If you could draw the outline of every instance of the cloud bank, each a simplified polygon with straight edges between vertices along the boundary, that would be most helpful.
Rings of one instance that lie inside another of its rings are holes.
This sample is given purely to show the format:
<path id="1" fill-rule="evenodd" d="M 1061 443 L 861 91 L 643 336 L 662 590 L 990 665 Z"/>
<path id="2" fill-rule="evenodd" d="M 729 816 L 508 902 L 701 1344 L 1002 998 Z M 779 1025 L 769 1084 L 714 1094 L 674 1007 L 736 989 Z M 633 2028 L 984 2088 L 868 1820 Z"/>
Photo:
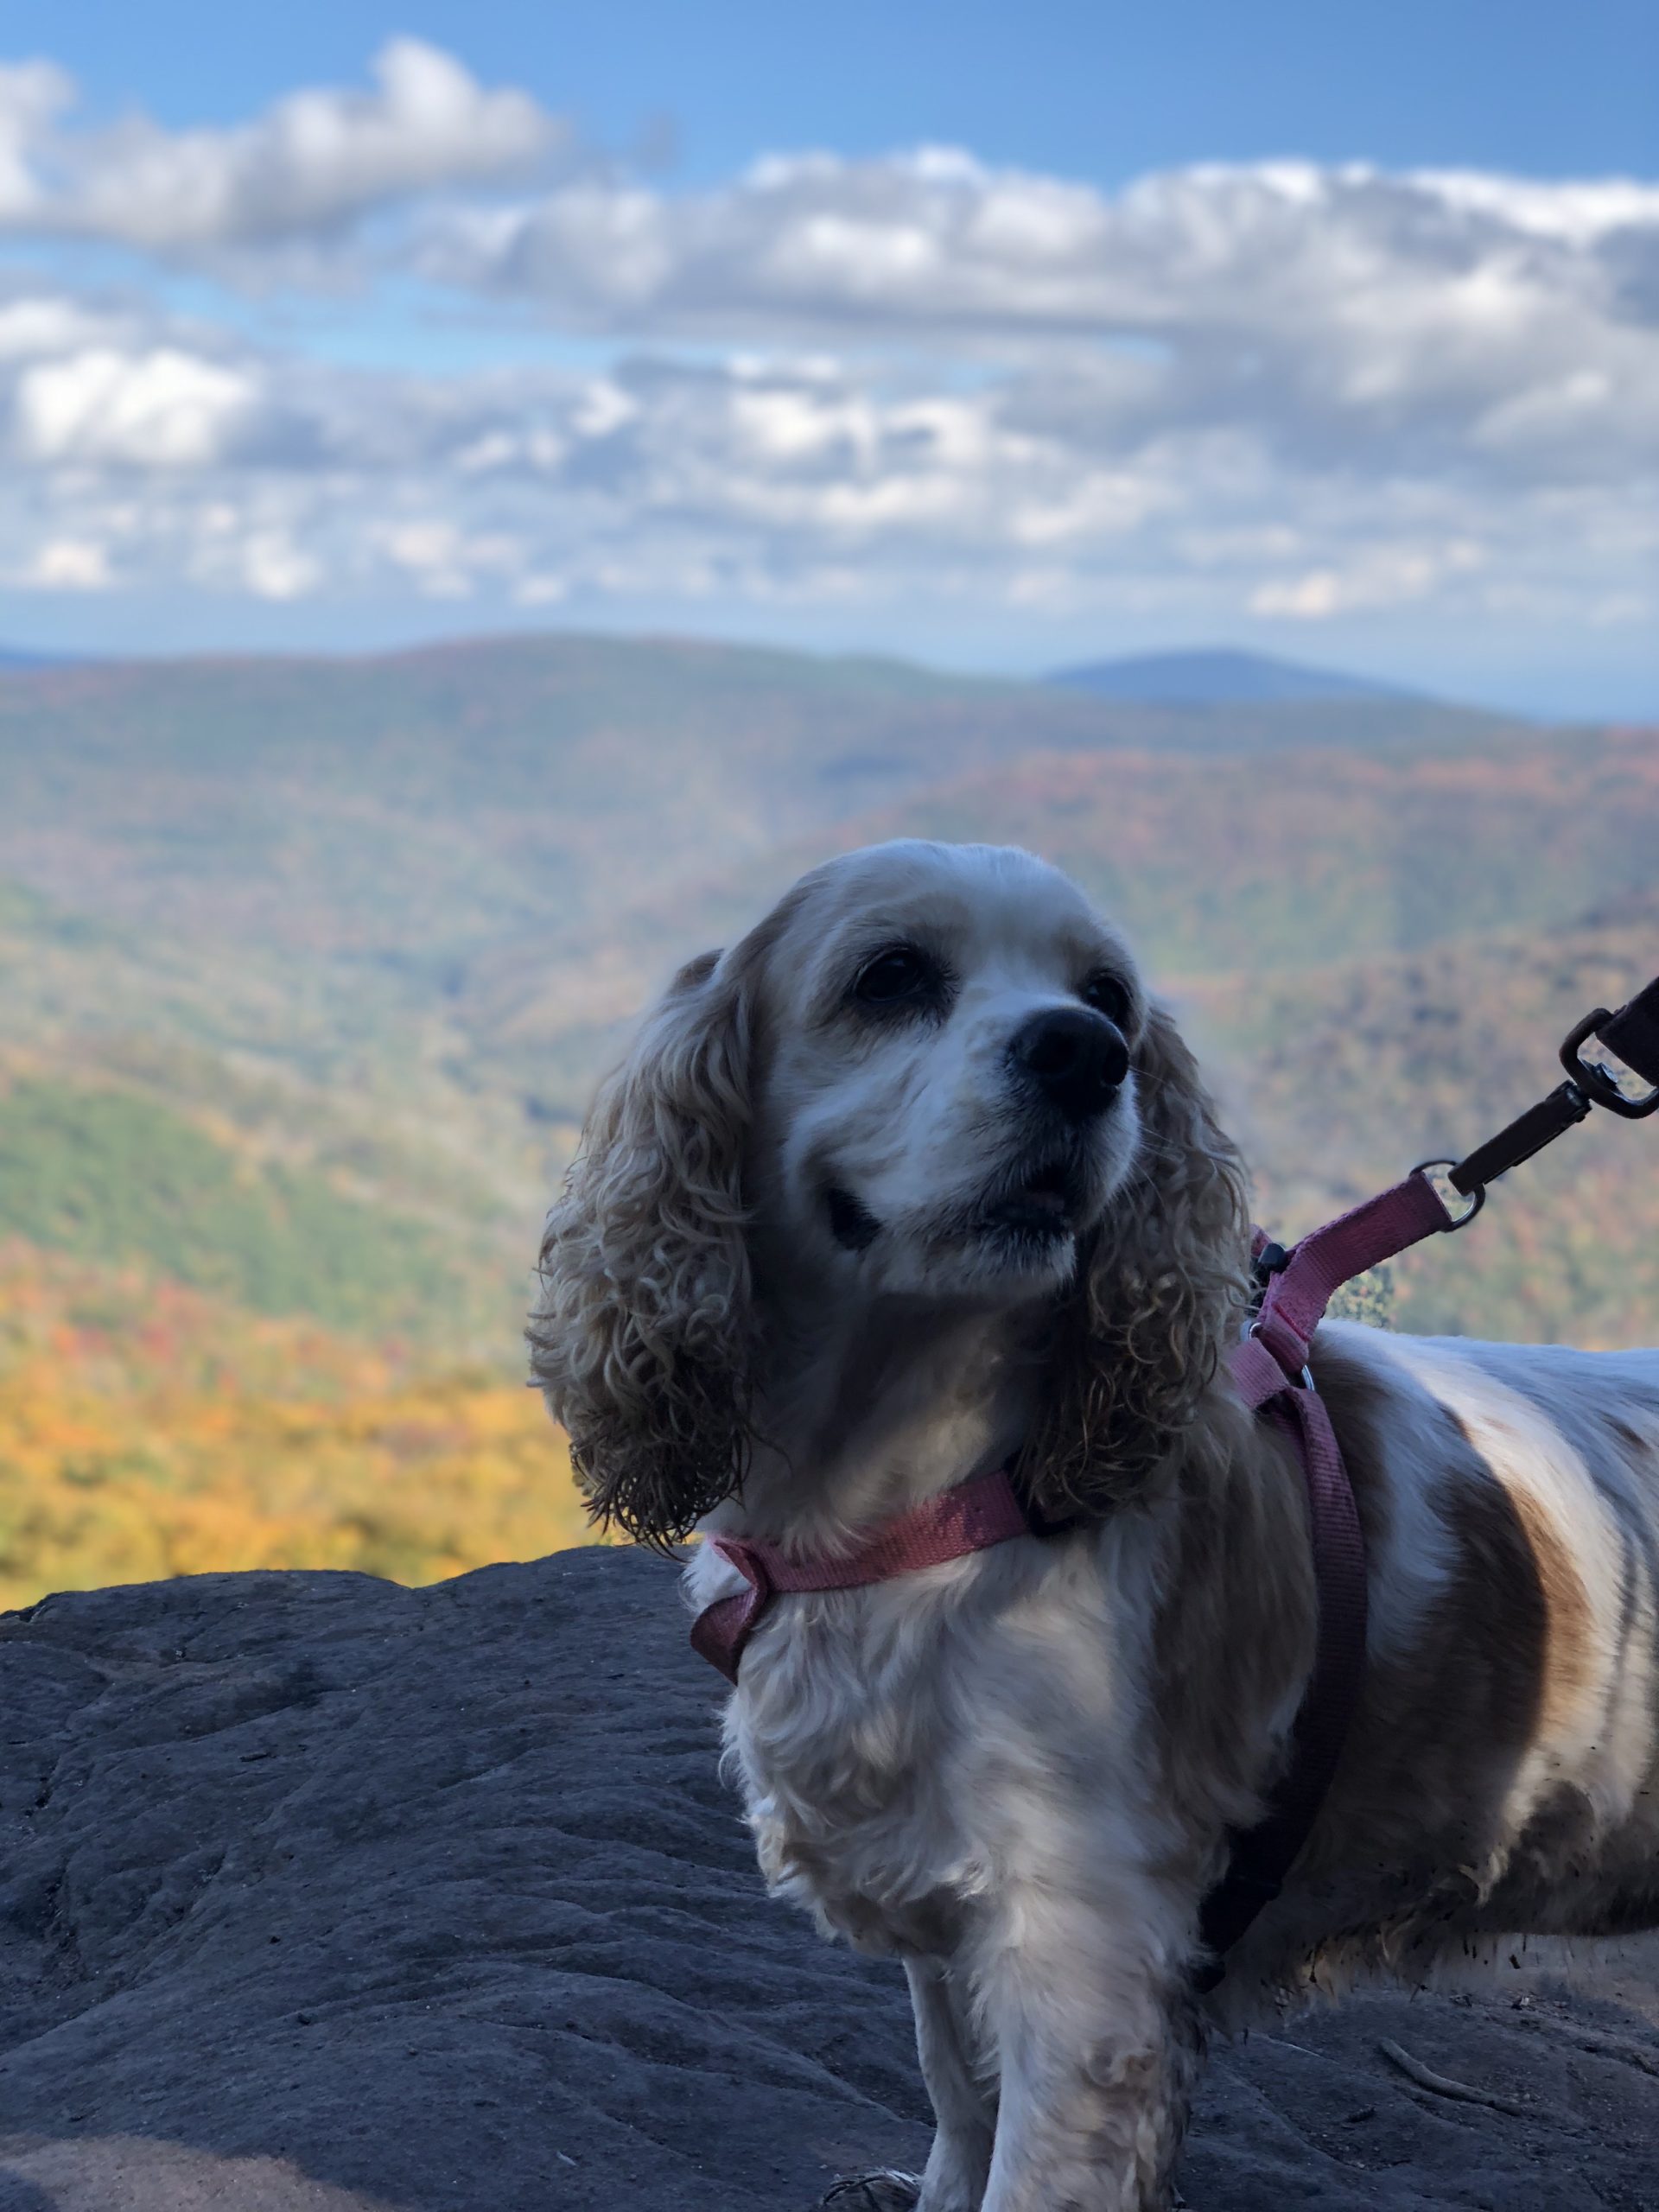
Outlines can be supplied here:
<path id="1" fill-rule="evenodd" d="M 229 128 L 169 131 L 139 114 L 103 130 L 79 132 L 65 126 L 78 101 L 74 80 L 48 60 L 0 67 L 0 229 L 48 237 L 93 238 L 170 256 L 265 247 L 335 232 L 377 209 L 429 191 L 506 176 L 548 155 L 563 136 L 563 126 L 521 91 L 486 91 L 457 60 L 416 39 L 391 40 L 373 60 L 373 90 L 302 89 L 279 100 L 255 120 Z"/>
<path id="2" fill-rule="evenodd" d="M 1659 614 L 1659 181 L 1561 181 L 1287 163 L 1199 167 L 1139 180 L 1117 194 L 930 149 L 856 162 L 823 154 L 768 159 L 715 189 L 671 192 L 583 154 L 575 129 L 521 90 L 485 87 L 454 57 L 402 40 L 378 55 L 370 89 L 297 91 L 243 124 L 171 132 L 143 117 L 82 129 L 63 73 L 36 60 L 0 71 L 0 232 L 34 249 L 0 283 L 0 453 L 13 493 L 0 518 L 0 573 L 16 588 L 109 592 L 140 580 L 278 601 L 356 592 L 486 603 L 877 604 L 899 595 L 1043 620 L 1085 613 L 1314 624 L 1414 607 L 1495 626 L 1638 630 Z M 547 332 L 547 365 L 365 371 L 177 315 L 166 287 L 180 264 L 230 289 L 404 289 L 480 334 Z M 124 254 L 121 289 L 75 266 L 78 253 Z M 54 281 L 41 280 L 40 246 L 57 242 Z"/>

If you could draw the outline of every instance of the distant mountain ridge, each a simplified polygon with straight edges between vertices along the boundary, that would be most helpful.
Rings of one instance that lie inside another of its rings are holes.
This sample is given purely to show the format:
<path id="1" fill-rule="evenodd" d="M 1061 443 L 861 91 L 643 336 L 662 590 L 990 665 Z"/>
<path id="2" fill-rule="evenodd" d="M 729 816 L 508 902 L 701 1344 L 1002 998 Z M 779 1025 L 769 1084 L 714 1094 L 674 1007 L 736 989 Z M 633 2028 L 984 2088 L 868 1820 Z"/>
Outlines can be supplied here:
<path id="1" fill-rule="evenodd" d="M 797 871 L 852 844 L 906 834 L 1021 842 L 1056 861 L 1127 924 L 1154 976 L 1191 988 L 1221 978 L 1249 1006 L 1274 974 L 1447 947 L 1491 930 L 1554 931 L 1645 889 L 1659 842 L 1659 749 L 1644 732 L 1562 731 L 1404 696 L 1160 702 L 748 647 L 556 632 L 366 658 L 156 659 L 17 670 L 0 683 L 0 969 L 8 1009 L 0 1049 L 0 1235 L 84 1255 L 89 1222 L 123 1254 L 251 1307 L 409 1330 L 423 1316 L 453 1345 L 514 1346 L 517 1324 L 485 1310 L 511 1301 L 593 1082 L 631 1018 L 683 957 L 741 935 Z M 155 1180 L 171 1160 L 168 1205 L 139 1218 L 118 1194 Z M 1405 1095 L 1380 1051 L 1370 1091 L 1395 1107 Z"/>
<path id="2" fill-rule="evenodd" d="M 1062 866 L 1126 928 L 1151 977 L 1175 999 L 1255 1173 L 1258 1217 L 1290 1238 L 1428 1156 L 1456 1154 L 1555 1083 L 1554 1042 L 1586 1006 L 1618 1003 L 1659 966 L 1659 729 L 1548 727 L 1296 669 L 1294 696 L 1236 696 L 1263 668 L 1249 655 L 1152 656 L 1108 677 L 1144 694 L 1173 658 L 1186 696 L 1135 696 L 704 642 L 559 632 L 359 658 L 240 656 L 10 667 L 0 686 L 0 1600 L 148 1573 L 299 1562 L 416 1579 L 568 1543 L 580 1522 L 564 1457 L 519 1383 L 532 1255 L 588 1099 L 639 1009 L 687 956 L 736 940 L 800 869 L 869 840 L 914 835 L 1024 844 Z M 1395 1307 L 1402 1325 L 1599 1344 L 1659 1340 L 1659 1158 L 1638 1135 L 1592 1124 L 1508 1187 L 1474 1236 L 1401 1262 Z"/>
<path id="3" fill-rule="evenodd" d="M 1130 703 L 1182 705 L 1217 705 L 1323 700 L 1423 701 L 1425 695 L 1369 678 L 1234 648 L 1203 648 L 1113 658 L 1058 671 L 1046 680 L 1055 687 Z"/>
<path id="4" fill-rule="evenodd" d="M 344 664 L 367 668 L 440 664 L 450 657 L 482 659 L 550 648 L 618 663 L 681 660 L 696 670 L 741 669 L 750 681 L 770 677 L 879 690 L 1025 688 L 1020 678 L 982 678 L 891 655 L 849 653 L 825 655 L 661 634 L 631 637 L 575 632 L 461 636 L 399 648 L 345 655 L 241 652 L 140 656 L 141 661 L 161 667 Z M 1193 706 L 1363 699 L 1442 704 L 1419 689 L 1239 648 L 1202 646 L 1111 658 L 1063 669 L 1035 680 L 1043 686 L 1132 704 Z M 126 658 L 0 645 L 0 671 L 54 671 L 96 662 L 118 668 L 132 664 Z"/>

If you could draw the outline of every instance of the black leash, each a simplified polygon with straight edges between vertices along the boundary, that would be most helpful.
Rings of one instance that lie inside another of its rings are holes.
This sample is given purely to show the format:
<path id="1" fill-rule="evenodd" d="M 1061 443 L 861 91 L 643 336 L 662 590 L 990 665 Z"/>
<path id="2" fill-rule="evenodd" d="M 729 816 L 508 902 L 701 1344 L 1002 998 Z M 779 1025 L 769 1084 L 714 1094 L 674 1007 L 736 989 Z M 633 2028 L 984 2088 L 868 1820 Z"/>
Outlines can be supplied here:
<path id="1" fill-rule="evenodd" d="M 1482 1209 L 1489 1185 L 1584 1121 L 1598 1104 L 1624 1119 L 1640 1120 L 1659 1112 L 1659 981 L 1658 977 L 1615 1013 L 1598 1007 L 1576 1024 L 1559 1050 L 1568 1079 L 1460 1160 L 1442 1158 L 1420 1162 L 1416 1172 L 1440 1178 L 1459 1198 L 1469 1202 L 1448 1225 L 1454 1230 L 1466 1226 Z M 1289 1250 L 1278 1242 L 1262 1239 L 1253 1257 L 1256 1306 L 1272 1278 L 1287 1264 Z M 1586 1058 L 1586 1048 L 1593 1040 L 1619 1065 Z"/>
<path id="2" fill-rule="evenodd" d="M 1597 1007 L 1576 1025 L 1560 1046 L 1560 1058 L 1569 1078 L 1459 1161 L 1437 1160 L 1421 1163 L 1425 1172 L 1440 1169 L 1454 1192 L 1471 1204 L 1453 1225 L 1462 1228 L 1480 1211 L 1489 1185 L 1512 1168 L 1523 1163 L 1585 1119 L 1597 1105 L 1624 1119 L 1641 1120 L 1659 1111 L 1659 977 L 1616 1012 Z M 1586 1057 L 1592 1042 L 1611 1060 Z"/>

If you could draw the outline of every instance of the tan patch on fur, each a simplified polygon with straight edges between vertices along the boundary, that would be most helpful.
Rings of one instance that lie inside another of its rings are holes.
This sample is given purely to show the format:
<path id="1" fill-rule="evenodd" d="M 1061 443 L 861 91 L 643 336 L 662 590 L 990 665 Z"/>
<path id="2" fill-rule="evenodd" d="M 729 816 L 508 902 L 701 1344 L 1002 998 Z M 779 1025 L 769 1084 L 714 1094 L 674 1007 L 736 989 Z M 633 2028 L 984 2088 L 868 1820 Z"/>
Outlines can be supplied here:
<path id="1" fill-rule="evenodd" d="M 1537 1731 L 1545 1694 L 1550 1615 L 1535 1548 L 1513 1499 L 1450 1415 L 1442 1427 L 1445 1473 L 1437 1500 L 1450 1543 L 1449 1578 L 1436 1603 L 1423 1611 L 1405 1648 L 1374 1654 L 1330 1804 L 1321 1819 L 1306 1871 L 1318 1873 L 1368 1866 L 1382 1879 L 1382 1903 L 1396 1883 L 1402 1904 L 1415 1887 L 1411 1871 L 1427 1858 L 1453 1867 L 1481 1857 L 1492 1821 Z M 1381 1431 L 1389 1416 L 1389 1395 L 1375 1376 L 1332 1346 L 1315 1363 L 1318 1382 L 1333 1417 L 1374 1563 L 1392 1535 Z"/>
<path id="2" fill-rule="evenodd" d="M 1551 1605 L 1520 1497 L 1482 1468 L 1450 1484 L 1442 1503 L 1457 1545 L 1456 1593 L 1446 1608 L 1458 1629 L 1457 1649 L 1481 1681 L 1478 1704 L 1468 1718 L 1486 1740 L 1521 1749 L 1535 1737 L 1548 1694 Z"/>
<path id="3" fill-rule="evenodd" d="M 1589 1599 L 1570 1551 L 1544 1504 L 1517 1485 L 1506 1492 L 1529 1546 L 1545 1613 L 1541 1724 L 1547 1737 L 1569 1725 L 1583 1695 L 1595 1686 L 1595 1621 Z"/>

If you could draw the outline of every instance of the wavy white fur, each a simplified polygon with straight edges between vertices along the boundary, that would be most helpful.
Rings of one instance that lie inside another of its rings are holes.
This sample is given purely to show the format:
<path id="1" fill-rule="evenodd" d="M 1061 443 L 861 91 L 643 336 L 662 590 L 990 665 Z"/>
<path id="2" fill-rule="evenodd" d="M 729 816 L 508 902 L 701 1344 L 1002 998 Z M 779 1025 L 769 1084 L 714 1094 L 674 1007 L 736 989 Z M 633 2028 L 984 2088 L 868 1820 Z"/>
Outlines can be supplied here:
<path id="1" fill-rule="evenodd" d="M 938 2212 L 1155 2212 L 1166 2204 L 1205 2034 L 1371 1971 L 1423 1975 L 1440 1959 L 1516 1931 L 1595 1934 L 1659 1921 L 1659 1354 L 1596 1356 L 1321 1330 L 1313 1366 L 1338 1429 L 1369 1539 L 1371 1609 L 1363 1696 L 1333 1789 L 1285 1894 L 1255 1925 L 1212 1999 L 1192 1994 L 1199 1902 L 1280 1770 L 1311 1659 L 1315 1606 L 1300 1471 L 1281 1438 L 1231 1396 L 1222 1363 L 1243 1316 L 1248 1229 L 1241 1170 L 1169 1017 L 1148 1001 L 1127 948 L 1069 881 L 1024 853 L 906 842 L 851 855 L 808 875 L 746 939 L 684 969 L 599 1098 L 544 1243 L 533 1363 L 600 1515 L 664 1545 L 699 1526 L 816 1548 L 980 1471 L 1012 1460 L 1039 1507 L 1066 1527 L 874 1587 L 777 1599 L 744 1656 L 725 1731 L 767 1880 L 836 1935 L 904 1961 L 938 2130 L 925 2177 L 871 2178 L 861 2201 Z M 1064 1038 L 1121 1034 L 1128 1068 L 1071 1091 L 1028 1042 L 1057 1014 Z M 686 1567 L 694 1606 L 727 1592 L 735 1572 L 702 1547 Z"/>

